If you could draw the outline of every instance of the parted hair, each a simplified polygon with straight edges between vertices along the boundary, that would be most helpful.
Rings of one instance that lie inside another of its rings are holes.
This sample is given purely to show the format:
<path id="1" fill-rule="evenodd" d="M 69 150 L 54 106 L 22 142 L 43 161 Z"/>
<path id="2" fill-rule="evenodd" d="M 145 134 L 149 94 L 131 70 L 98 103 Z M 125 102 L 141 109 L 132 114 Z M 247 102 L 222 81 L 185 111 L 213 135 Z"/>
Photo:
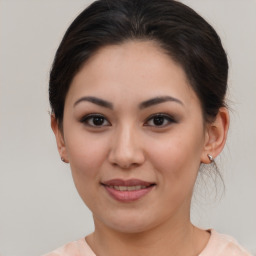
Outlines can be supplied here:
<path id="1" fill-rule="evenodd" d="M 94 2 L 84 10 L 72 23 L 67 30 L 60 44 L 56 53 L 50 74 L 49 85 L 49 98 L 52 111 L 60 126 L 62 124 L 65 99 L 69 89 L 72 80 L 84 63 L 101 48 L 108 45 L 119 45 L 130 40 L 138 40 L 153 41 L 157 43 L 168 56 L 182 67 L 190 84 L 200 101 L 205 122 L 209 122 L 215 118 L 218 112 L 219 108 L 225 106 L 225 96 L 227 88 L 228 67 L 228 63 L 226 54 L 219 37 L 213 28 L 199 15 L 193 10 L 180 2 L 172 0 L 99 0 Z"/>

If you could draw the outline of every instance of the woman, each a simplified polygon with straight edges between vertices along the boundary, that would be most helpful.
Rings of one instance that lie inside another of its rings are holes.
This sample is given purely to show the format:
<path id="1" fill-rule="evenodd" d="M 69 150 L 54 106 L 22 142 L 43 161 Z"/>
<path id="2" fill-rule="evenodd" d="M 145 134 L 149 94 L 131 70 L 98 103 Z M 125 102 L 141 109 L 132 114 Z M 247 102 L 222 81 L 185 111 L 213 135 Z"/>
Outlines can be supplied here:
<path id="1" fill-rule="evenodd" d="M 85 238 L 68 244 L 47 255 L 80 255 L 84 256 L 103 255 L 160 255 L 250 255 L 236 241 L 213 230 L 202 230 L 194 226 L 190 220 L 190 204 L 196 178 L 201 164 L 212 164 L 225 145 L 229 123 L 229 114 L 224 102 L 227 86 L 228 62 L 220 40 L 213 28 L 201 17 L 187 6 L 172 0 L 159 1 L 155 0 L 101 0 L 95 2 L 81 13 L 69 27 L 57 51 L 51 72 L 49 91 L 52 110 L 51 124 L 62 161 L 70 164 L 75 185 L 83 201 L 93 213 L 95 231 Z"/>

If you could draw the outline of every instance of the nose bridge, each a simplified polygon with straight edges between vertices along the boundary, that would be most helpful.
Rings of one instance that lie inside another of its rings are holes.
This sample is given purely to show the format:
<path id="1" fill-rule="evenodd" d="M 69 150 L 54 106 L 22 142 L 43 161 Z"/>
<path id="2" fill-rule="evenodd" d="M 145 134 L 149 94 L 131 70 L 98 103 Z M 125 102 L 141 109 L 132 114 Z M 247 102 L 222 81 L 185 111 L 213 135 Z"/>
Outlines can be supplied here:
<path id="1" fill-rule="evenodd" d="M 132 166 L 133 165 L 138 165 L 144 162 L 144 158 L 142 145 L 140 145 L 140 141 L 138 131 L 132 124 L 121 124 L 117 129 L 113 137 L 111 150 L 110 155 L 110 160 L 113 164 L 118 165 L 123 168 L 128 168 Z"/>

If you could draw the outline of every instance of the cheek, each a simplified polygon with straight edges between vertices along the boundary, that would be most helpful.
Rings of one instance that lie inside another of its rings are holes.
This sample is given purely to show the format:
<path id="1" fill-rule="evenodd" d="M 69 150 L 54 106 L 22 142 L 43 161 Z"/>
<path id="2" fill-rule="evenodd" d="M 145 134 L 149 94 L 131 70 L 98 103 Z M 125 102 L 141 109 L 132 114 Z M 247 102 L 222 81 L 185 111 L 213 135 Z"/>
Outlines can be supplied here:
<path id="1" fill-rule="evenodd" d="M 85 136 L 83 133 L 83 136 L 79 136 L 70 138 L 67 138 L 66 144 L 70 165 L 75 186 L 80 196 L 84 202 L 89 208 L 93 208 L 95 201 L 92 195 L 97 193 L 98 187 L 94 185 L 100 182 L 100 171 L 106 156 L 106 149 L 104 146 L 104 140 L 93 139 L 89 136 Z"/>
<path id="2" fill-rule="evenodd" d="M 154 166 L 167 180 L 171 180 L 171 182 L 176 184 L 181 182 L 188 183 L 192 180 L 193 182 L 197 174 L 200 163 L 200 159 L 202 147 L 202 137 L 198 135 L 199 136 L 185 136 L 186 133 L 181 131 L 181 132 L 164 137 L 160 140 L 154 142 L 154 147 L 151 147 L 149 152 L 151 161 Z M 187 134 L 191 134 L 191 132 Z"/>
<path id="3" fill-rule="evenodd" d="M 70 164 L 74 178 L 76 177 L 82 181 L 86 181 L 91 178 L 97 176 L 102 165 L 107 155 L 107 147 L 108 141 L 100 136 L 96 134 L 92 136 L 82 132 L 79 135 L 79 132 L 73 132 L 71 137 L 67 136 L 66 143 L 67 152 Z"/>

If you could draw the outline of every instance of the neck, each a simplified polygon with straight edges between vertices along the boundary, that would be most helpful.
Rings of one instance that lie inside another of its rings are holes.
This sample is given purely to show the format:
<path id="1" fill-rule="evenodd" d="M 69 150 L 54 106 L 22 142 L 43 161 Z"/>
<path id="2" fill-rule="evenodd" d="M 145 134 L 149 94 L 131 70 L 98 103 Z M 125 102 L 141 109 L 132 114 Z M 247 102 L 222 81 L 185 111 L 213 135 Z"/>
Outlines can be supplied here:
<path id="1" fill-rule="evenodd" d="M 137 233 L 124 233 L 109 228 L 103 225 L 95 219 L 95 232 L 87 237 L 87 241 L 96 254 L 98 256 L 128 256 L 132 255 L 136 256 L 143 255 L 151 256 L 152 255 L 165 256 L 169 255 L 182 256 L 186 255 L 190 256 L 198 255 L 206 245 L 209 239 L 210 234 L 193 226 L 188 217 L 187 221 L 177 222 L 179 221 L 171 222 L 166 222 L 163 224 L 143 232 Z"/>

